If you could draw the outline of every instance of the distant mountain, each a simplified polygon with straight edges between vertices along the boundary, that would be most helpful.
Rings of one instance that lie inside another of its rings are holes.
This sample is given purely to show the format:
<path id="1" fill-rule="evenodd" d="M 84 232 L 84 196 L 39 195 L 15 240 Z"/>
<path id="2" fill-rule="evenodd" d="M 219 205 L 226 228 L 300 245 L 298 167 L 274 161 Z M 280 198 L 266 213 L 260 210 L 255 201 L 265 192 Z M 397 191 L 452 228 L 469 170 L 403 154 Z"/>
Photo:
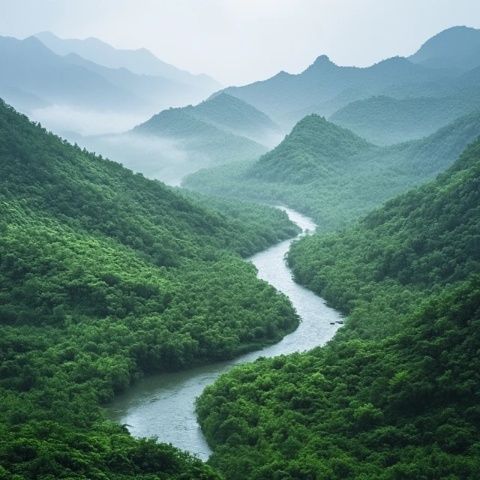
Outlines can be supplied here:
<path id="1" fill-rule="evenodd" d="M 255 162 L 243 163 L 214 168 L 196 173 L 186 178 L 184 184 L 189 188 L 203 192 L 222 196 L 284 203 L 314 217 L 321 230 L 337 229 L 360 217 L 390 198 L 435 176 L 450 166 L 466 146 L 478 137 L 480 130 L 480 112 L 460 118 L 426 138 L 387 147 L 379 147 L 368 143 L 352 133 L 313 115 L 301 121 L 279 146 Z M 335 144 L 341 145 L 340 152 L 335 152 Z"/>
<path id="2" fill-rule="evenodd" d="M 0 80 L 0 94 L 12 99 L 12 92 L 17 92 L 17 95 L 22 97 L 22 102 L 26 108 L 34 108 L 40 105 L 57 104 L 68 104 L 100 109 L 105 108 L 115 109 L 121 108 L 131 108 L 142 102 L 133 93 L 111 83 L 105 78 L 97 73 L 70 62 L 66 59 L 53 53 L 38 40 L 32 37 L 22 40 L 9 37 L 0 37 L 0 60 L 2 64 L 2 72 Z"/>
<path id="3" fill-rule="evenodd" d="M 335 65 L 326 55 L 317 58 L 315 62 L 302 73 L 295 75 L 282 72 L 269 79 L 241 87 L 230 87 L 224 91 L 247 102 L 269 115 L 276 121 L 286 124 L 300 119 L 294 117 L 294 112 L 299 112 L 300 116 L 309 113 L 332 113 L 327 104 L 337 99 L 334 111 L 355 100 L 377 94 L 399 85 L 422 85 L 426 83 L 449 79 L 449 73 L 430 69 L 413 63 L 404 58 L 396 57 L 378 63 L 368 68 L 344 67 Z"/>
<path id="4" fill-rule="evenodd" d="M 375 96 L 389 96 L 400 100 L 413 97 L 443 97 L 455 95 L 461 87 L 458 76 L 480 65 L 480 30 L 463 27 L 454 27 L 438 34 L 426 42 L 415 54 L 408 58 L 398 57 L 389 58 L 366 68 L 361 68 L 335 65 L 326 55 L 321 55 L 309 67 L 299 74 L 292 74 L 282 71 L 268 79 L 243 86 L 229 87 L 224 91 L 243 100 L 264 112 L 285 128 L 290 128 L 303 117 L 311 113 L 328 116 L 353 102 Z"/>
<path id="5" fill-rule="evenodd" d="M 456 26 L 443 31 L 433 37 L 423 44 L 421 48 L 413 55 L 409 57 L 409 60 L 414 63 L 423 65 L 427 67 L 449 69 L 455 68 L 464 71 L 472 69 L 480 65 L 480 30 L 463 26 Z"/>
<path id="6" fill-rule="evenodd" d="M 351 132 L 325 120 L 317 115 L 311 115 L 306 117 L 297 124 L 292 131 L 277 147 L 260 158 L 248 172 L 247 175 L 256 178 L 271 182 L 301 183 L 310 182 L 314 178 L 322 175 L 328 171 L 342 170 L 343 166 L 352 156 L 374 150 L 374 146 Z"/>
<path id="7" fill-rule="evenodd" d="M 416 139 L 427 136 L 458 118 L 474 111 L 480 108 L 480 87 L 474 92 L 465 92 L 456 96 L 442 97 L 427 97 L 398 99 L 385 96 L 377 96 L 354 102 L 339 110 L 329 118 L 333 122 L 351 130 L 375 144 L 386 145 Z"/>
<path id="8" fill-rule="evenodd" d="M 34 35 L 52 51 L 60 55 L 67 55 L 73 53 L 93 62 L 111 68 L 125 68 L 136 74 L 155 76 L 159 76 L 169 80 L 186 84 L 204 91 L 204 95 L 220 87 L 219 83 L 205 75 L 194 75 L 162 61 L 145 48 L 135 50 L 117 49 L 106 43 L 96 38 L 78 39 L 62 39 L 50 32 L 42 32 Z"/>
<path id="9" fill-rule="evenodd" d="M 140 171 L 151 178 L 160 179 L 170 184 L 178 185 L 184 176 L 203 168 L 239 161 L 248 161 L 256 159 L 267 151 L 268 147 L 276 144 L 283 138 L 280 129 L 266 115 L 237 98 L 221 93 L 197 105 L 163 110 L 132 130 L 122 134 L 84 137 L 73 135 L 68 136 L 71 140 L 103 155 L 113 158 L 136 171 Z"/>
<path id="10" fill-rule="evenodd" d="M 177 105 L 183 105 L 199 101 L 212 93 L 217 85 L 203 81 L 203 77 L 198 77 L 198 83 L 192 82 L 188 83 L 175 79 L 181 77 L 189 81 L 197 78 L 188 74 L 163 76 L 133 72 L 125 67 L 112 67 L 99 64 L 85 58 L 76 53 L 66 53 L 58 48 L 59 54 L 55 53 L 36 37 L 30 37 L 24 40 L 7 37 L 0 37 L 0 61 L 3 66 L 0 81 L 0 95 L 15 107 L 63 135 L 73 133 L 101 133 L 107 131 L 117 132 L 132 127 L 142 118 L 146 118 L 155 112 Z M 106 50 L 114 48 L 104 44 Z M 137 56 L 129 56 L 133 61 Z"/>
<path id="11" fill-rule="evenodd" d="M 131 92 L 140 99 L 139 106 L 148 106 L 148 110 L 157 110 L 167 108 L 172 105 L 181 104 L 192 98 L 191 86 L 162 77 L 150 75 L 143 75 L 136 74 L 125 68 L 111 68 L 102 66 L 88 60 L 76 54 L 69 54 L 64 57 L 71 64 L 79 66 L 101 76 L 110 83 L 123 90 Z M 196 97 L 199 93 L 196 93 L 192 96 Z"/>
<path id="12" fill-rule="evenodd" d="M 204 121 L 235 134 L 244 136 L 266 145 L 273 145 L 277 143 L 281 140 L 282 132 L 279 126 L 272 121 L 268 116 L 251 105 L 237 98 L 223 92 L 214 95 L 207 100 L 195 106 L 186 107 L 185 111 L 196 118 Z"/>
<path id="13" fill-rule="evenodd" d="M 152 136 L 177 142 L 177 146 L 188 153 L 192 157 L 197 159 L 198 167 L 241 160 L 254 159 L 265 152 L 267 148 L 245 137 L 240 136 L 221 129 L 213 124 L 200 119 L 190 113 L 191 109 L 187 108 L 173 108 L 165 110 L 154 116 L 146 122 L 134 128 L 131 133 L 137 135 Z"/>

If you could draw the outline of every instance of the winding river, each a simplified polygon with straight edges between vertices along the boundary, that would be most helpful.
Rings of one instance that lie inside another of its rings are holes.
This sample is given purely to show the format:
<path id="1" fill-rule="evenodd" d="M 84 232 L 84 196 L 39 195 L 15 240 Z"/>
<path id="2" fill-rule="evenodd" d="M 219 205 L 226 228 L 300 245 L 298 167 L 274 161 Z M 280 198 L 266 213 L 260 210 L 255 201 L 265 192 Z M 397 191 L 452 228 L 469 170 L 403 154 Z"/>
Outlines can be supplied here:
<path id="1" fill-rule="evenodd" d="M 301 318 L 299 327 L 276 344 L 244 355 L 233 360 L 208 365 L 180 372 L 150 376 L 138 382 L 124 394 L 117 397 L 109 410 L 112 418 L 122 424 L 126 424 L 130 432 L 137 437 L 157 437 L 159 441 L 173 444 L 181 449 L 186 450 L 206 460 L 211 452 L 198 425 L 194 409 L 195 400 L 201 393 L 205 387 L 214 382 L 217 377 L 226 372 L 235 365 L 253 361 L 260 357 L 268 357 L 308 350 L 324 344 L 332 338 L 342 321 L 341 315 L 336 311 L 328 307 L 322 299 L 293 281 L 291 273 L 286 264 L 284 258 L 293 240 L 289 239 L 257 254 L 249 259 L 258 268 L 258 277 L 263 279 L 288 296 Z M 290 209 L 283 208 L 291 220 L 301 228 L 304 235 L 314 231 L 315 225 L 310 219 Z"/>

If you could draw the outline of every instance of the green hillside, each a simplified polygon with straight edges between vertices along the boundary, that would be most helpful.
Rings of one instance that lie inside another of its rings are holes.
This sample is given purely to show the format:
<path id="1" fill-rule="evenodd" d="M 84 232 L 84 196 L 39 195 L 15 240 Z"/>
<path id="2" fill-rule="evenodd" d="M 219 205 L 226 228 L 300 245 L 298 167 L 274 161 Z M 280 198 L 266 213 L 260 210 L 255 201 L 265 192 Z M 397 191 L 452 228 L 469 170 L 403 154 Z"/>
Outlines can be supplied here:
<path id="1" fill-rule="evenodd" d="M 214 451 L 209 464 L 218 468 L 229 479 L 310 479 L 314 478 L 388 480 L 400 479 L 475 480 L 480 470 L 480 411 L 478 401 L 480 393 L 480 277 L 480 141 L 470 147 L 453 166 L 436 180 L 391 201 L 369 215 L 357 225 L 337 234 L 308 236 L 295 244 L 289 256 L 296 278 L 348 314 L 345 326 L 327 346 L 308 353 L 275 358 L 240 367 L 223 376 L 199 398 L 197 408 L 202 427 Z"/>
<path id="2" fill-rule="evenodd" d="M 153 117 L 146 122 L 134 128 L 131 133 L 138 135 L 151 136 L 174 141 L 179 149 L 184 151 L 197 164 L 199 168 L 212 165 L 244 160 L 256 159 L 268 149 L 254 141 L 219 128 L 213 124 L 205 121 L 189 113 L 188 108 L 172 108 L 163 111 Z"/>
<path id="3" fill-rule="evenodd" d="M 124 428 L 105 421 L 100 406 L 144 373 L 179 369 L 207 361 L 225 359 L 276 340 L 295 327 L 298 321 L 287 299 L 256 278 L 255 268 L 239 258 L 263 248 L 265 244 L 295 235 L 297 230 L 283 213 L 263 207 L 235 207 L 243 223 L 223 213 L 221 204 L 199 205 L 159 183 L 150 180 L 59 139 L 2 103 L 0 107 L 0 339 L 0 394 L 3 400 L 0 415 L 0 479 L 99 479 L 216 478 L 206 466 L 168 446 L 132 439 Z"/>
<path id="4" fill-rule="evenodd" d="M 432 134 L 436 131 L 459 118 L 480 108 L 480 95 L 478 91 L 450 97 L 429 97 L 398 99 L 384 96 L 378 96 L 354 102 L 339 110 L 330 117 L 330 121 L 349 129 L 366 139 L 378 145 L 388 145 L 421 138 Z"/>
<path id="5" fill-rule="evenodd" d="M 280 145 L 260 158 L 247 173 L 247 177 L 257 178 L 268 182 L 297 183 L 308 183 L 314 177 L 318 178 L 332 171 L 337 171 L 342 169 L 344 165 L 348 163 L 351 157 L 357 154 L 371 152 L 375 148 L 348 130 L 343 129 L 316 115 L 306 117 L 296 125 L 292 131 Z"/>
<path id="6" fill-rule="evenodd" d="M 189 188 L 210 194 L 269 202 L 281 202 L 315 218 L 321 230 L 337 229 L 360 217 L 389 199 L 413 186 L 432 178 L 450 166 L 465 147 L 477 137 L 480 131 L 480 115 L 476 113 L 461 118 L 424 139 L 386 147 L 376 147 L 364 141 L 347 130 L 337 127 L 314 114 L 301 121 L 279 146 L 257 161 L 204 170 L 187 177 L 184 184 Z"/>
<path id="7" fill-rule="evenodd" d="M 277 140 L 281 140 L 281 129 L 269 117 L 252 106 L 237 98 L 222 92 L 220 92 L 201 103 L 195 106 L 185 107 L 185 111 L 196 118 L 214 125 L 223 130 L 252 139 L 262 144 L 268 145 Z"/>

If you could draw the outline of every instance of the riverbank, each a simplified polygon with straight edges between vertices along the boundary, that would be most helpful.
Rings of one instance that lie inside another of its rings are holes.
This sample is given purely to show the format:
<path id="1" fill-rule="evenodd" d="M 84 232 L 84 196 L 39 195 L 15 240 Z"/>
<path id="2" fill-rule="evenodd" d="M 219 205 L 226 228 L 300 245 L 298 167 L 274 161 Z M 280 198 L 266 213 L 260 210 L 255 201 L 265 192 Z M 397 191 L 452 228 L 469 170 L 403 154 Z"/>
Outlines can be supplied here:
<path id="1" fill-rule="evenodd" d="M 112 418 L 122 424 L 126 424 L 130 432 L 137 437 L 157 437 L 159 441 L 169 443 L 206 460 L 211 452 L 197 422 L 195 411 L 195 400 L 201 393 L 205 387 L 211 384 L 221 375 L 236 365 L 253 361 L 260 357 L 270 357 L 304 351 L 323 345 L 333 337 L 342 320 L 341 315 L 336 311 L 328 307 L 324 301 L 309 290 L 295 283 L 290 270 L 285 263 L 285 256 L 295 238 L 273 246 L 255 255 L 249 259 L 257 268 L 258 276 L 289 297 L 301 320 L 299 327 L 277 343 L 249 353 L 232 360 L 203 366 L 185 371 L 151 376 L 141 380 L 124 394 L 118 397 L 109 409 Z M 315 230 L 314 221 L 290 209 L 282 207 L 287 213 L 290 219 L 302 229 L 301 236 Z"/>

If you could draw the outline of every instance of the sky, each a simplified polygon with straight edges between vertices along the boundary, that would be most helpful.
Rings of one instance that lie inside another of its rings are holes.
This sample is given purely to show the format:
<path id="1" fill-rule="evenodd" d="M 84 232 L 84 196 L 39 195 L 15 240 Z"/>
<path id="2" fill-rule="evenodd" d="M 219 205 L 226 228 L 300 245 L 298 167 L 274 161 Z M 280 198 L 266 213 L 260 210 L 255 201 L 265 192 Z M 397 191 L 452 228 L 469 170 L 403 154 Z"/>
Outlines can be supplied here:
<path id="1" fill-rule="evenodd" d="M 194 73 L 207 73 L 225 85 L 238 85 L 270 77 L 283 69 L 294 74 L 303 70 L 319 55 L 327 54 L 336 64 L 366 66 L 391 56 L 412 54 L 427 39 L 445 28 L 456 25 L 465 25 L 480 28 L 480 0 L 0 0 L 0 34 L 23 38 L 38 32 L 48 30 L 64 38 L 76 38 L 97 37 L 119 48 L 147 48 L 164 61 Z"/>

